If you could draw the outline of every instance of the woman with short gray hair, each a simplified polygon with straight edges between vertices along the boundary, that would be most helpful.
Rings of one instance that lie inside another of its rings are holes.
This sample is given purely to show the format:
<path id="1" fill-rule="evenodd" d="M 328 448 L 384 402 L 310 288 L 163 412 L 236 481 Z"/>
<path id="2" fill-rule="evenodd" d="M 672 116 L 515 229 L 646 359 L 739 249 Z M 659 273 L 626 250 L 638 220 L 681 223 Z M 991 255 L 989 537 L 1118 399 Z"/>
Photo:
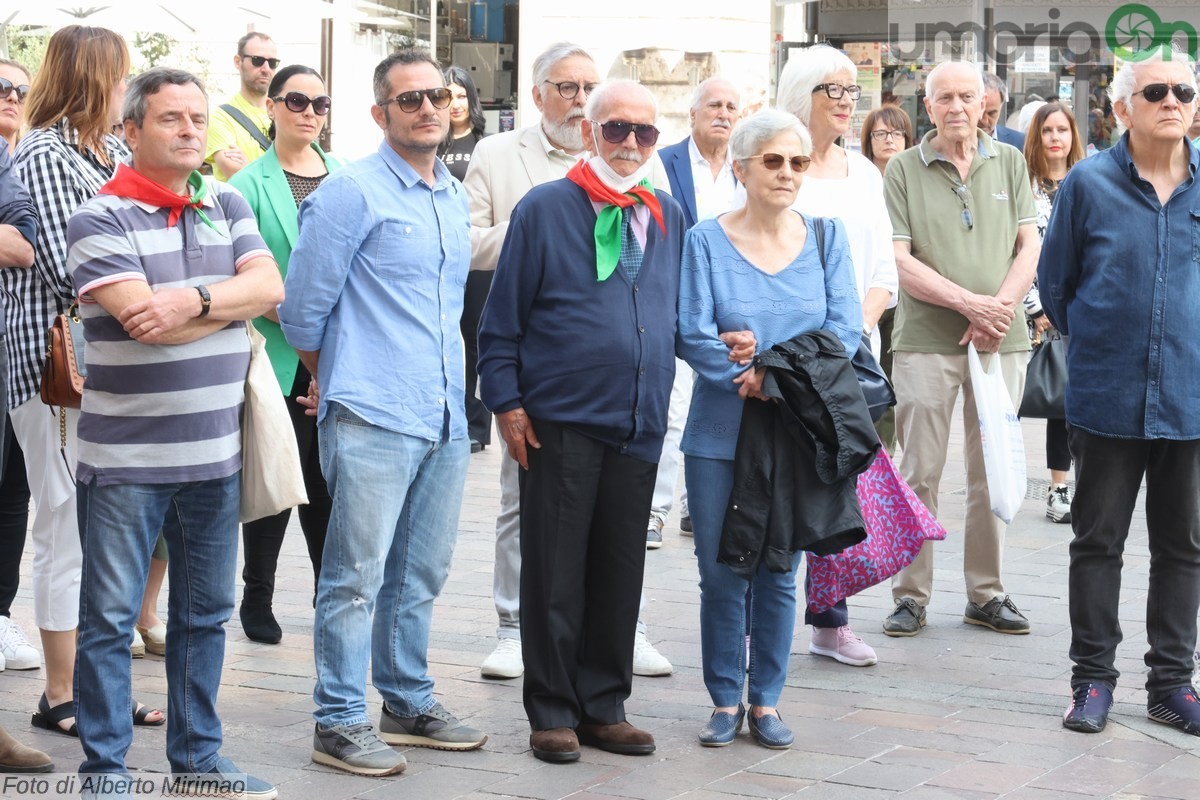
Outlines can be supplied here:
<path id="1" fill-rule="evenodd" d="M 898 277 L 892 242 L 892 228 L 885 204 L 882 175 L 866 157 L 837 144 L 850 129 L 852 115 L 862 90 L 856 83 L 857 67 L 842 53 L 829 46 L 814 46 L 791 57 L 780 78 L 778 97 L 780 109 L 793 114 L 809 127 L 813 140 L 812 165 L 792 207 L 799 212 L 837 217 L 845 225 L 863 317 L 863 335 L 868 337 L 875 356 L 879 356 L 880 341 L 877 326 L 883 311 L 895 305 Z M 806 610 L 806 623 L 813 627 L 809 651 L 852 666 L 868 666 L 877 663 L 875 651 L 849 628 L 847 603 L 843 600 L 826 612 L 816 613 Z"/>
<path id="2" fill-rule="evenodd" d="M 765 373 L 731 360 L 722 334 L 751 330 L 760 351 L 817 329 L 831 330 L 850 352 L 859 345 L 861 314 L 844 227 L 836 220 L 829 221 L 797 213 L 792 206 L 810 160 L 811 138 L 794 116 L 768 109 L 738 124 L 730 141 L 734 173 L 745 187 L 745 207 L 699 223 L 687 233 L 682 260 L 679 305 L 679 353 L 695 371 L 692 401 L 681 444 L 701 585 L 701 636 L 704 679 L 715 709 L 698 736 L 702 745 L 712 747 L 732 744 L 747 715 L 742 699 L 748 688 L 750 734 L 764 747 L 778 749 L 789 747 L 794 737 L 775 709 L 784 687 L 795 622 L 796 576 L 802 553 L 792 552 L 787 572 L 772 572 L 763 560 L 748 582 L 718 558 L 724 515 L 733 489 L 735 456 L 744 403 L 766 401 L 760 387 Z M 824 258 L 817 248 L 817 225 L 822 226 L 825 240 Z M 748 682 L 745 639 L 747 619 L 751 630 Z"/>

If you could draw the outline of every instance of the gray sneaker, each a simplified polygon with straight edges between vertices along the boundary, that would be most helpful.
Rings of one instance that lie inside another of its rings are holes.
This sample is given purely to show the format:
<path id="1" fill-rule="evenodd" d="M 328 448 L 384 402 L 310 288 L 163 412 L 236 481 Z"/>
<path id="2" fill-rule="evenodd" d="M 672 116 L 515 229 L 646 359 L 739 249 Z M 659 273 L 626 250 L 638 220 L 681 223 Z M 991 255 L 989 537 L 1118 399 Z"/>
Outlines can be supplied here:
<path id="1" fill-rule="evenodd" d="M 413 718 L 402 717 L 394 714 L 385 701 L 380 722 L 381 739 L 388 744 L 414 746 L 443 750 L 471 750 L 482 746 L 488 739 L 487 735 L 462 723 L 439 703 L 425 713 Z"/>
<path id="2" fill-rule="evenodd" d="M 381 776 L 402 772 L 406 767 L 406 758 L 401 754 L 394 751 L 379 737 L 369 722 L 350 726 L 339 725 L 325 730 L 319 724 L 315 728 L 311 758 L 315 762 L 360 775 Z"/>
<path id="3" fill-rule="evenodd" d="M 886 618 L 883 623 L 883 631 L 888 635 L 894 637 L 909 637 L 917 635 L 922 627 L 926 625 L 926 611 L 916 601 L 910 598 L 904 598 L 898 602 L 893 613 Z"/>

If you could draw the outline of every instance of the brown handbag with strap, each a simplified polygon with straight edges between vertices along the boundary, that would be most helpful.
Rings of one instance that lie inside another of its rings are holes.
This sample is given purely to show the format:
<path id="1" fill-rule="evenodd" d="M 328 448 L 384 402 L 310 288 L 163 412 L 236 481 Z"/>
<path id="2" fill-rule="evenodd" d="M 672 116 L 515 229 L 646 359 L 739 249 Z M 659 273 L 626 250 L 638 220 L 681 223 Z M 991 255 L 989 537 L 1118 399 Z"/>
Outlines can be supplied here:
<path id="1" fill-rule="evenodd" d="M 48 405 L 76 409 L 80 408 L 86 371 L 82 323 L 76 302 L 65 313 L 57 316 L 49 330 L 46 357 L 40 385 L 41 400 Z"/>

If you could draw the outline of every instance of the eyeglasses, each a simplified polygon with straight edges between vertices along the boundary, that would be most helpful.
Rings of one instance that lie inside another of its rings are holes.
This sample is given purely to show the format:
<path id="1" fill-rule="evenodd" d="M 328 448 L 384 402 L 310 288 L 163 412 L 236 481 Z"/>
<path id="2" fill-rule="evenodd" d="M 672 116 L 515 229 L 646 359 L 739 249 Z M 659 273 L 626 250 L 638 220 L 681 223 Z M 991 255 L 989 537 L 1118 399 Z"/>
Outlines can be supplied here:
<path id="1" fill-rule="evenodd" d="M 633 123 L 621 121 L 612 121 L 600 123 L 593 120 L 592 123 L 599 125 L 604 139 L 611 144 L 619 144 L 625 141 L 632 130 L 634 134 L 637 145 L 641 147 L 651 147 L 655 145 L 661 132 L 654 125 Z"/>
<path id="2" fill-rule="evenodd" d="M 1142 94 L 1147 101 L 1155 103 L 1160 102 L 1165 99 L 1169 90 L 1180 103 L 1190 103 L 1196 96 L 1196 88 L 1181 83 L 1170 85 L 1163 83 L 1154 83 L 1146 86 L 1141 90 L 1133 93 L 1133 95 Z"/>
<path id="3" fill-rule="evenodd" d="M 408 91 L 386 100 L 380 101 L 377 105 L 384 106 L 395 102 L 402 112 L 411 113 L 418 111 L 427 97 L 434 109 L 444 109 L 448 107 L 452 99 L 452 93 L 450 89 L 443 87 Z"/>
<path id="4" fill-rule="evenodd" d="M 905 131 L 887 130 L 878 130 L 870 133 L 870 137 L 876 141 L 881 142 L 887 139 L 898 139 L 903 140 L 905 137 Z"/>
<path id="5" fill-rule="evenodd" d="M 0 78 L 0 99 L 8 99 L 15 90 L 17 97 L 17 101 L 23 103 L 26 99 L 30 91 L 30 86 L 25 84 L 19 85 L 14 84 L 6 79 Z"/>
<path id="6" fill-rule="evenodd" d="M 967 187 L 961 183 L 953 187 L 954 192 L 964 207 L 961 214 L 961 220 L 964 226 L 969 230 L 973 230 L 973 216 L 969 206 L 969 196 Z"/>
<path id="7" fill-rule="evenodd" d="M 242 55 L 241 58 L 250 60 L 252 64 L 255 68 L 261 68 L 265 63 L 273 70 L 277 69 L 281 61 L 279 58 L 270 58 L 262 56 L 250 55 Z"/>
<path id="8" fill-rule="evenodd" d="M 329 112 L 331 105 L 331 98 L 327 95 L 321 95 L 311 98 L 300 92 L 294 91 L 282 96 L 270 98 L 277 103 L 283 102 L 287 109 L 295 113 L 303 113 L 311 103 L 315 115 L 324 116 Z"/>
<path id="9" fill-rule="evenodd" d="M 596 89 L 597 83 L 589 83 L 581 85 L 574 81 L 555 82 L 547 80 L 543 82 L 555 86 L 561 98 L 569 100 L 574 99 L 582 89 L 585 95 L 589 95 Z"/>
<path id="10" fill-rule="evenodd" d="M 775 153 L 766 153 L 750 157 L 761 159 L 764 167 L 775 172 L 783 167 L 785 160 L 789 162 L 792 172 L 804 172 L 809 167 L 811 160 L 810 156 L 799 155 L 786 158 L 783 155 Z"/>
<path id="11" fill-rule="evenodd" d="M 829 98 L 834 100 L 841 99 L 845 93 L 849 93 L 851 100 L 858 101 L 861 96 L 862 88 L 858 85 L 852 85 L 846 86 L 836 83 L 822 83 L 813 87 L 813 93 L 823 90 Z"/>

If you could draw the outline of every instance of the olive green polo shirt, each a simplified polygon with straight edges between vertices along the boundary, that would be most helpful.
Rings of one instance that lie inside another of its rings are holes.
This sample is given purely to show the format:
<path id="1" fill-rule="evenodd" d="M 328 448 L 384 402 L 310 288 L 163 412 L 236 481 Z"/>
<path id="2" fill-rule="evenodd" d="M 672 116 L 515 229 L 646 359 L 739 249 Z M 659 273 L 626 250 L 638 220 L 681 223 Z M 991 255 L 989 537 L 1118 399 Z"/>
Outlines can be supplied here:
<path id="1" fill-rule="evenodd" d="M 917 146 L 895 156 L 887 166 L 884 179 L 886 202 L 893 226 L 893 241 L 909 241 L 913 256 L 950 281 L 974 293 L 993 296 L 999 291 L 1015 256 L 1018 225 L 1036 223 L 1036 211 L 1024 156 L 1016 148 L 996 142 L 985 133 L 978 131 L 978 149 L 965 182 L 960 181 L 957 168 L 931 147 L 936 130 L 929 132 Z M 906 291 L 901 281 L 893 346 L 894 351 L 960 354 L 966 349 L 958 344 L 970 322 L 957 311 L 918 300 Z M 1030 349 L 1022 307 L 1018 304 L 1016 316 L 999 350 L 1003 353 Z M 971 216 L 971 228 L 964 219 L 964 199 Z"/>

